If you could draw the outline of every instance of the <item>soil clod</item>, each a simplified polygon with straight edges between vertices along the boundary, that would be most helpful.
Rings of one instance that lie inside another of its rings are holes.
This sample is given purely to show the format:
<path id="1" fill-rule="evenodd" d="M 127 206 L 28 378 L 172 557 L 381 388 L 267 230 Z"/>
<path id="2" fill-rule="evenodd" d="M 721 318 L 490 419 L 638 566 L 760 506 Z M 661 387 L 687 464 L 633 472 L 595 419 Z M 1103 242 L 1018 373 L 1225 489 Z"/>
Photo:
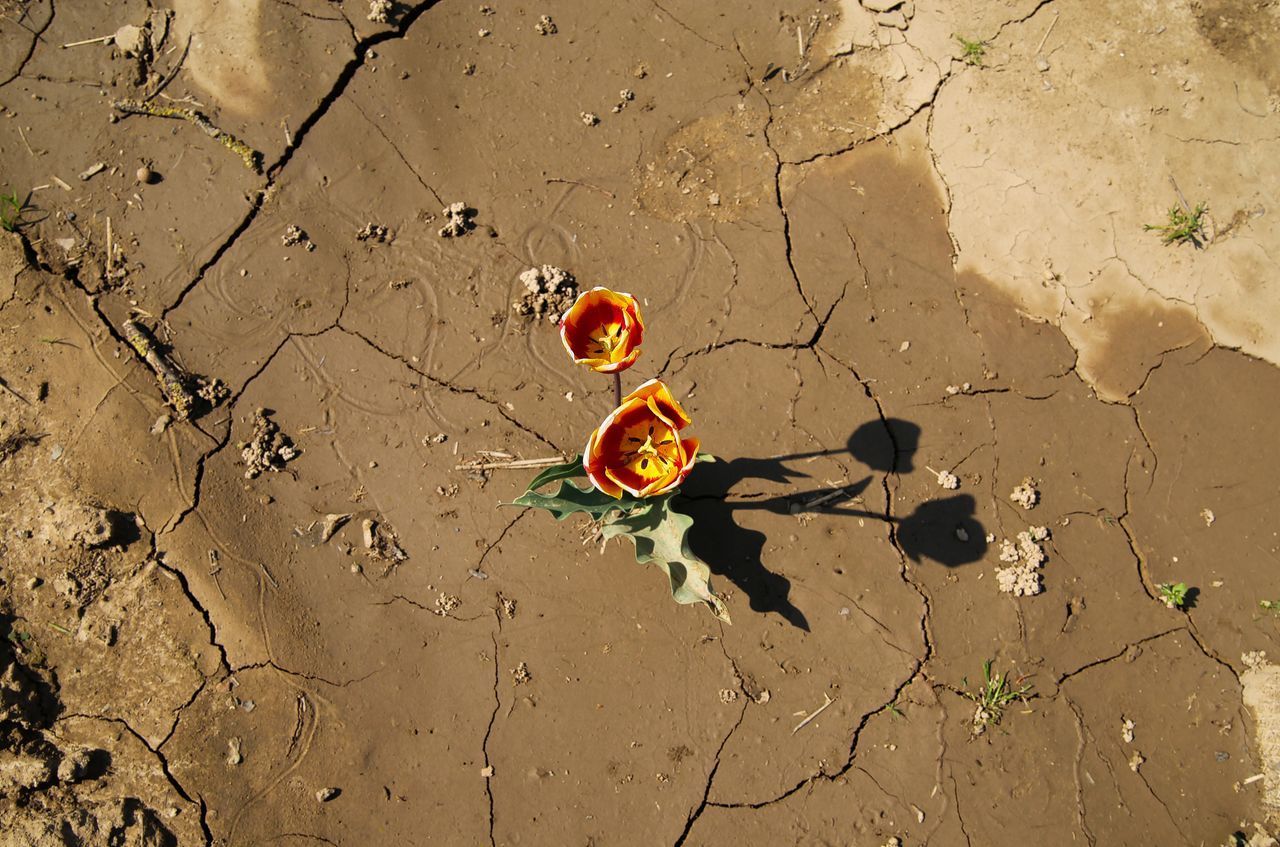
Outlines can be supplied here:
<path id="1" fill-rule="evenodd" d="M 246 467 L 245 478 L 252 479 L 267 471 L 277 472 L 285 469 L 286 463 L 297 457 L 301 451 L 293 445 L 292 440 L 281 431 L 277 423 L 269 417 L 271 411 L 260 407 L 255 411 L 253 432 L 250 440 L 241 444 L 242 450 L 241 455 Z"/>

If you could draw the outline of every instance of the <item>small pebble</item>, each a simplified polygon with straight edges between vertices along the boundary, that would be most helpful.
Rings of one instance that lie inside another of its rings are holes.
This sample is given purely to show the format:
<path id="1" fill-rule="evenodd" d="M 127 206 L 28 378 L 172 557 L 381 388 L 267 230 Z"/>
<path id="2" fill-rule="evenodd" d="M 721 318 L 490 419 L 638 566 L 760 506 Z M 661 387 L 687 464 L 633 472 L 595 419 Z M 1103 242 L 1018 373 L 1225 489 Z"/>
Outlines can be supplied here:
<path id="1" fill-rule="evenodd" d="M 316 800 L 322 803 L 327 802 L 337 797 L 340 792 L 340 789 L 333 787 L 325 787 L 318 790 L 315 794 Z"/>

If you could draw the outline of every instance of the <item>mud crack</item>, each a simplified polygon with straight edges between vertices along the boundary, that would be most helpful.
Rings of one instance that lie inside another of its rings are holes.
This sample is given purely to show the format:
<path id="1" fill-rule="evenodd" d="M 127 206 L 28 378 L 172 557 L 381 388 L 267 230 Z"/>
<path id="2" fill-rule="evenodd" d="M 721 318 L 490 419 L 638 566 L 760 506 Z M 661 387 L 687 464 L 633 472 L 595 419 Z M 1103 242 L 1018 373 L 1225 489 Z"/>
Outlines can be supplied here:
<path id="1" fill-rule="evenodd" d="M 356 42 L 353 48 L 353 56 L 338 74 L 331 88 L 321 99 L 318 105 L 302 122 L 277 160 L 265 169 L 267 180 L 261 189 L 256 192 L 244 217 L 214 252 L 197 270 L 194 276 L 181 290 L 173 302 L 162 311 L 161 318 L 165 318 L 180 305 L 248 229 L 262 210 L 266 201 L 284 169 L 304 142 L 307 135 L 343 95 L 356 74 L 364 65 L 371 49 L 384 42 L 403 38 L 419 17 L 437 4 L 440 0 L 426 0 L 407 9 L 393 29 L 374 34 Z"/>
<path id="2" fill-rule="evenodd" d="M 718 805 L 709 802 L 709 795 L 717 772 L 721 762 L 721 755 L 736 730 L 741 726 L 751 700 L 749 696 L 743 698 L 743 705 L 739 715 L 734 724 L 726 734 L 717 749 L 714 762 L 708 774 L 701 800 L 697 806 L 691 810 L 683 830 L 675 842 L 673 847 L 681 847 L 686 841 L 694 825 L 703 812 L 710 806 Z"/>

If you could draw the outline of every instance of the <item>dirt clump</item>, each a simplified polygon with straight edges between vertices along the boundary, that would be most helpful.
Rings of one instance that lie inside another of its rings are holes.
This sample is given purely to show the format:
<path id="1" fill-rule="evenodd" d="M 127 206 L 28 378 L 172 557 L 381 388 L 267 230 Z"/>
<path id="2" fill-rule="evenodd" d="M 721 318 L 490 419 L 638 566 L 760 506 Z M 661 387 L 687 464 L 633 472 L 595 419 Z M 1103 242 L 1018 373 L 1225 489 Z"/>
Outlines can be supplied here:
<path id="1" fill-rule="evenodd" d="M 450 238 L 463 236 L 475 228 L 474 218 L 477 210 L 471 208 L 464 202 L 455 202 L 443 208 L 442 213 L 446 219 L 445 224 L 439 229 L 438 234 L 442 237 Z"/>
<path id="2" fill-rule="evenodd" d="M 270 416 L 273 412 L 264 408 L 258 408 L 254 413 L 252 434 L 250 439 L 242 444 L 241 456 L 245 466 L 245 479 L 253 479 L 265 472 L 278 472 L 284 470 L 286 463 L 297 457 L 301 452 Z"/>
<path id="3" fill-rule="evenodd" d="M 520 274 L 519 279 L 527 292 L 512 304 L 512 310 L 519 316 L 544 318 L 554 323 L 570 308 L 578 295 L 578 285 L 572 273 L 549 264 L 528 269 Z"/>

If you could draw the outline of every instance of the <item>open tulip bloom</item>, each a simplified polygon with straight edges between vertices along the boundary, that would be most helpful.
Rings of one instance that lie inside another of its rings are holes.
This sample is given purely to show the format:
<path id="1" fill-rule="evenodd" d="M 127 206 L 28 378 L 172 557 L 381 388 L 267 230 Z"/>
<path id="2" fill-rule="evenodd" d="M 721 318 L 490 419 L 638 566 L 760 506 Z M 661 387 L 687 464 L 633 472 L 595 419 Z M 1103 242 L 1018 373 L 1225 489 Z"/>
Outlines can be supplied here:
<path id="1" fill-rule="evenodd" d="M 681 604 L 705 603 L 719 619 L 730 623 L 725 603 L 711 590 L 709 566 L 690 551 L 687 534 L 694 520 L 674 507 L 671 501 L 697 462 L 715 460 L 699 451 L 699 440 L 681 433 L 692 422 L 665 384 L 653 378 L 618 400 L 614 408 L 589 435 L 582 455 L 540 472 L 512 505 L 542 508 L 561 521 L 573 514 L 585 514 L 594 521 L 603 540 L 625 536 L 633 542 L 638 563 L 654 563 L 667 574 L 674 599 Z M 632 365 L 639 356 L 643 330 L 638 304 L 632 296 L 597 287 L 582 294 L 561 320 L 561 337 L 572 359 L 596 371 L 613 375 L 618 397 L 618 373 Z M 540 493 L 538 489 L 559 482 L 555 494 Z M 573 482 L 576 477 L 586 477 L 589 486 Z"/>
<path id="2" fill-rule="evenodd" d="M 629 294 L 597 287 L 580 294 L 574 303 L 561 319 L 560 330 L 562 342 L 575 363 L 582 364 L 599 373 L 617 374 L 633 365 L 640 355 L 644 328 L 637 301 Z"/>
<path id="3" fill-rule="evenodd" d="M 647 498 L 674 492 L 692 470 L 699 446 L 697 438 L 681 438 L 680 431 L 691 422 L 665 384 L 653 378 L 625 397 L 622 402 L 589 437 L 583 455 L 583 464 L 586 474 L 596 489 L 616 499 L 626 494 L 634 498 Z"/>

